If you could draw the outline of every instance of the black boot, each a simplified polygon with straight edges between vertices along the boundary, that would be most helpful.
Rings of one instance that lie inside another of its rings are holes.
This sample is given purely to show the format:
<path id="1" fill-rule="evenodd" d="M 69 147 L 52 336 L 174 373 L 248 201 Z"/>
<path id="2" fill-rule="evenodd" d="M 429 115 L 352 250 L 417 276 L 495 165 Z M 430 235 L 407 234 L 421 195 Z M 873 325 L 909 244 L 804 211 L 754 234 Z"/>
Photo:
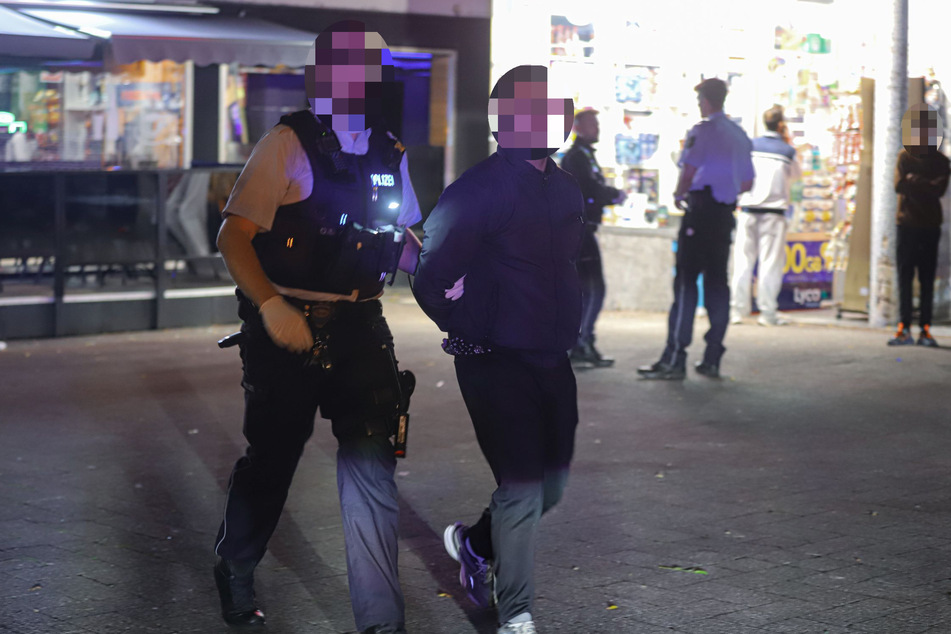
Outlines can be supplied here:
<path id="1" fill-rule="evenodd" d="M 569 351 L 569 358 L 571 363 L 575 368 L 584 369 L 589 369 L 595 367 L 595 363 L 592 359 L 586 346 L 582 344 L 578 344 Z"/>
<path id="2" fill-rule="evenodd" d="M 587 356 L 590 362 L 596 367 L 609 367 L 614 365 L 615 361 L 613 358 L 605 357 L 595 348 L 593 341 L 589 342 L 585 347 Z"/>
<path id="3" fill-rule="evenodd" d="M 240 627 L 262 627 L 265 623 L 264 613 L 255 606 L 255 595 L 253 587 L 253 571 L 258 561 L 246 561 L 226 560 L 219 557 L 214 567 L 214 576 L 220 599 L 223 619 L 230 625 Z"/>

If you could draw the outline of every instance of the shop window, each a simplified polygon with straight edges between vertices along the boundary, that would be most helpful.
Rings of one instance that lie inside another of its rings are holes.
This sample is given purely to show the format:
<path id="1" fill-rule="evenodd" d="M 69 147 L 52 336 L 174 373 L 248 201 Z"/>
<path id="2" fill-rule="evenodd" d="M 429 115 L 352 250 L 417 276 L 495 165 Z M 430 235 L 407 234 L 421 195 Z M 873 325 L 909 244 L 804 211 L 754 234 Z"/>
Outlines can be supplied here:
<path id="1" fill-rule="evenodd" d="M 18 70 L 0 75 L 0 162 L 9 168 L 32 163 L 42 163 L 40 167 L 95 168 L 116 166 L 138 168 L 174 168 L 183 166 L 184 92 L 184 65 L 166 61 L 156 63 L 144 61 L 116 68 L 114 72 L 80 71 Z"/>

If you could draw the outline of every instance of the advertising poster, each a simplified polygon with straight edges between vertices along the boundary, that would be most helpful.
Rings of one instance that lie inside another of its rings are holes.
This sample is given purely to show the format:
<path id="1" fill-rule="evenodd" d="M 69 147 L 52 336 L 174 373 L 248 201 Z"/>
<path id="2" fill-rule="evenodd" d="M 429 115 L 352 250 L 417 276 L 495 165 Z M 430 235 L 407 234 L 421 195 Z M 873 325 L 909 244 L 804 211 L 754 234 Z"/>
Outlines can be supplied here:
<path id="1" fill-rule="evenodd" d="M 800 237 L 790 236 L 786 244 L 786 260 L 782 285 L 778 301 L 779 311 L 820 308 L 822 301 L 832 300 L 832 289 L 833 271 L 829 270 L 823 252 L 823 247 L 829 241 L 825 236 L 812 234 Z M 753 284 L 753 311 L 758 310 L 755 299 L 756 289 L 756 275 L 754 271 Z"/>

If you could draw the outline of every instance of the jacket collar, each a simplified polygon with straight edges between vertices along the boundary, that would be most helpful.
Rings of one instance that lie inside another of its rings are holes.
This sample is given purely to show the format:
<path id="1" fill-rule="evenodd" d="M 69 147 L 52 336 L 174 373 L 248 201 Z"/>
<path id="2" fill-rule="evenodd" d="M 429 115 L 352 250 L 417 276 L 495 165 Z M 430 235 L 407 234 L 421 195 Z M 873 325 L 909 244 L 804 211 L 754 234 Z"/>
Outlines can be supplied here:
<path id="1" fill-rule="evenodd" d="M 511 165 L 514 170 L 521 175 L 537 174 L 539 177 L 543 176 L 547 176 L 552 174 L 556 166 L 550 156 L 546 157 L 546 167 L 544 172 L 539 171 L 525 160 L 514 156 L 503 147 L 499 146 L 497 152 L 507 163 Z"/>

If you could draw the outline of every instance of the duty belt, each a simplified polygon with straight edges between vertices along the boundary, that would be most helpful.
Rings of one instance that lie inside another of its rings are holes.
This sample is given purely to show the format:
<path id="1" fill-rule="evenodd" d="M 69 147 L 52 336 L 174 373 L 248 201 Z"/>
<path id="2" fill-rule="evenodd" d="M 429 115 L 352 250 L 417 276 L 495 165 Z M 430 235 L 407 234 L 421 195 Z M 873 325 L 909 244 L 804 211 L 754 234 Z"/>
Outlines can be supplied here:
<path id="1" fill-rule="evenodd" d="M 333 319 L 337 312 L 337 302 L 304 300 L 293 297 L 283 296 L 287 302 L 301 310 L 311 331 L 314 341 L 313 345 L 308 354 L 304 365 L 311 366 L 319 366 L 328 372 L 333 368 L 333 364 L 328 347 L 329 334 L 323 328 Z"/>

